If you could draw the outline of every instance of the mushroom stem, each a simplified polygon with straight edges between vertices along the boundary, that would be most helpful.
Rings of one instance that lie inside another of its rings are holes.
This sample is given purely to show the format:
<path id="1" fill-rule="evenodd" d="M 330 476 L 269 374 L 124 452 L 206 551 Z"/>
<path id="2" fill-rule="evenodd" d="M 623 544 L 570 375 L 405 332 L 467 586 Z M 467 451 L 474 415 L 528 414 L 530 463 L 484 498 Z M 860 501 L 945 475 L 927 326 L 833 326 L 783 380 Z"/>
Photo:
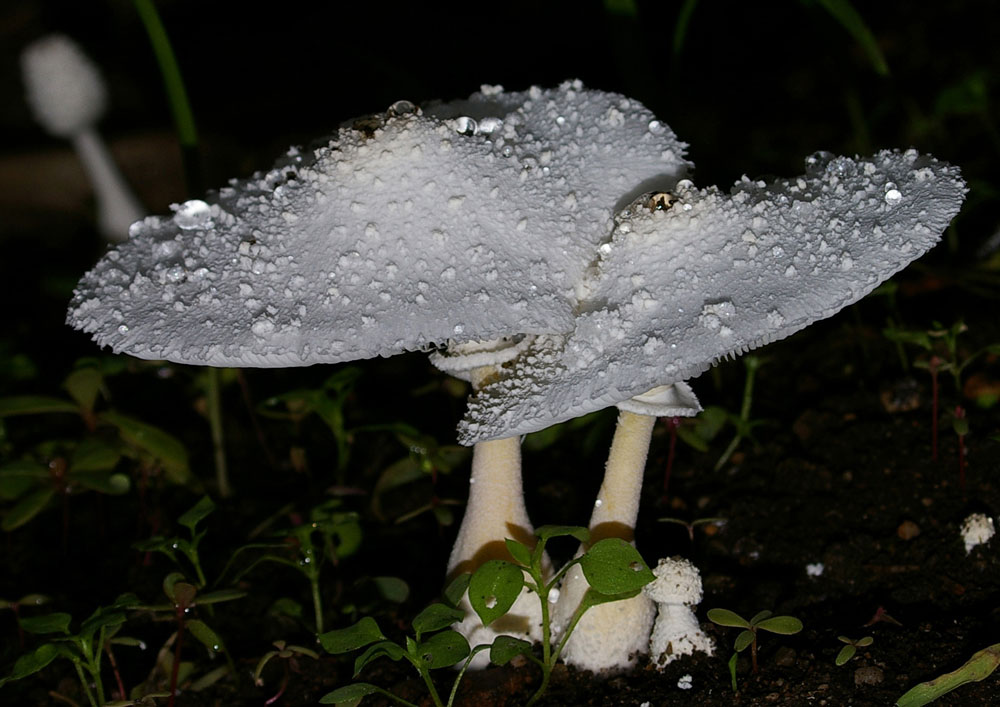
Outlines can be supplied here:
<path id="1" fill-rule="evenodd" d="M 590 540 L 579 548 L 576 557 L 586 552 L 590 545 L 605 538 L 619 538 L 633 543 L 646 461 L 653 428 L 659 416 L 691 416 L 701 410 L 697 400 L 686 382 L 652 389 L 646 393 L 619 404 L 620 411 L 601 486 L 589 524 Z M 655 616 L 655 605 L 649 597 L 641 593 L 632 598 L 598 605 L 588 610 L 579 621 L 566 643 L 562 656 L 567 663 L 597 672 L 614 672 L 628 669 L 634 665 L 636 656 L 648 652 L 648 640 Z M 589 586 L 580 566 L 575 564 L 567 573 L 553 615 L 555 632 L 561 633 L 567 628 Z"/>
<path id="2" fill-rule="evenodd" d="M 615 537 L 631 542 L 634 538 L 634 528 L 638 514 L 641 488 L 649 444 L 656 417 L 621 410 L 606 466 L 605 474 L 590 521 L 591 544 L 603 539 Z"/>
<path id="3" fill-rule="evenodd" d="M 506 547 L 505 538 L 512 538 L 532 548 L 535 544 L 534 530 L 524 502 L 521 469 L 520 436 L 495 439 L 474 444 L 468 503 L 448 564 L 447 575 L 449 581 L 463 572 L 473 572 L 485 562 L 495 559 L 514 561 Z M 458 607 L 466 613 L 465 619 L 454 626 L 473 646 L 492 643 L 496 636 L 504 634 L 535 641 L 542 638 L 542 613 L 538 596 L 526 587 L 508 612 L 488 626 L 484 626 L 464 595 Z M 509 341 L 476 342 L 450 347 L 447 356 L 432 356 L 433 364 L 455 376 L 470 381 L 475 392 L 496 376 L 501 363 L 518 352 L 518 345 Z M 469 667 L 482 668 L 489 663 L 488 653 L 483 651 L 474 658 Z M 542 561 L 551 575 L 551 564 L 546 556 Z"/>
<path id="4" fill-rule="evenodd" d="M 604 479 L 590 521 L 590 543 L 582 544 L 576 556 L 582 555 L 591 544 L 603 539 L 616 537 L 632 542 L 638 512 L 642 478 L 655 417 L 621 410 L 607 462 Z M 610 672 L 627 669 L 635 664 L 635 656 L 648 651 L 648 638 L 655 616 L 655 605 L 648 597 L 641 593 L 632 598 L 592 607 L 583 615 L 567 642 L 561 657 L 569 664 L 596 672 Z M 567 628 L 589 586 L 579 565 L 574 565 L 566 575 L 553 614 L 553 624 L 556 632 L 561 633 Z"/>
<path id="5" fill-rule="evenodd" d="M 115 164 L 110 152 L 105 144 L 93 128 L 86 128 L 73 135 L 71 139 L 77 153 L 92 184 L 97 204 L 98 228 L 107 240 L 121 241 L 127 238 L 131 224 L 143 218 L 144 211 Z"/>
<path id="6" fill-rule="evenodd" d="M 502 439 L 480 442 L 474 446 L 468 503 L 449 561 L 447 570 L 449 579 L 464 572 L 471 572 L 488 560 L 499 559 L 513 561 L 504 542 L 504 538 L 512 538 L 529 546 L 534 545 L 533 528 L 527 514 L 522 491 L 520 443 L 519 436 Z"/>

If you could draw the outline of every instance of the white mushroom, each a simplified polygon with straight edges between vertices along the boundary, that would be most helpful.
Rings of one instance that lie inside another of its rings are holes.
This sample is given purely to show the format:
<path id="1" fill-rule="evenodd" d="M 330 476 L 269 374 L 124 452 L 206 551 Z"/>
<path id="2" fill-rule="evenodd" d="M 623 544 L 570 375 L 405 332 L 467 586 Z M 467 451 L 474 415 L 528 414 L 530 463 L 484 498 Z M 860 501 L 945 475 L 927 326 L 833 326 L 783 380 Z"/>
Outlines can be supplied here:
<path id="1" fill-rule="evenodd" d="M 903 154 L 884 151 L 868 161 L 816 156 L 807 161 L 806 176 L 768 184 L 743 179 L 727 198 L 715 189 L 699 190 L 682 180 L 672 197 L 643 195 L 620 213 L 610 240 L 599 247 L 600 257 L 578 286 L 579 312 L 571 335 L 537 336 L 525 351 L 474 396 L 459 435 L 465 444 L 515 432 L 525 433 L 626 400 L 655 386 L 680 385 L 725 356 L 734 356 L 786 336 L 854 302 L 934 244 L 961 204 L 966 189 L 956 169 L 909 151 Z M 580 633 L 580 654 L 566 648 L 567 661 L 606 671 L 630 667 L 633 632 L 617 630 L 615 623 L 639 627 L 648 619 L 641 600 L 601 607 L 608 615 Z M 606 476 L 598 502 L 610 495 L 637 499 L 643 464 L 632 461 L 629 472 Z M 629 458 L 644 461 L 649 437 L 639 421 L 621 414 L 619 432 L 637 438 L 630 446 Z M 562 594 L 554 615 L 563 621 L 574 611 L 586 587 L 582 576 L 568 576 L 567 585 L 582 584 Z M 602 644 L 616 648 L 602 657 L 595 649 Z M 635 516 L 623 524 L 630 540 Z"/>
<path id="2" fill-rule="evenodd" d="M 106 89 L 98 68 L 86 57 L 76 43 L 63 35 L 50 35 L 31 44 L 23 52 L 21 61 L 28 102 L 36 118 L 49 133 L 71 141 L 92 183 L 97 203 L 98 227 L 107 240 L 120 241 L 127 238 L 130 225 L 143 217 L 144 211 L 117 168 L 109 151 L 97 132 L 96 124 L 104 111 L 106 103 Z"/>
<path id="3" fill-rule="evenodd" d="M 531 548 L 535 545 L 534 529 L 527 513 L 522 490 L 520 437 L 510 437 L 474 444 L 468 501 L 461 525 L 448 562 L 447 577 L 449 581 L 464 572 L 472 572 L 486 561 L 497 559 L 513 561 L 503 539 L 512 538 Z M 525 587 L 508 612 L 488 626 L 484 626 L 470 604 L 467 592 L 458 604 L 467 616 L 453 628 L 465 636 L 471 646 L 491 644 L 498 635 L 509 635 L 534 641 L 542 639 L 542 616 L 539 598 Z M 432 353 L 431 360 L 434 365 L 454 376 L 470 382 L 474 391 L 497 372 L 498 367 L 518 354 L 526 342 L 506 339 L 489 342 L 478 342 L 450 346 L 446 353 Z M 469 665 L 474 668 L 485 667 L 489 662 L 489 653 L 480 651 Z M 543 561 L 552 570 L 547 555 Z"/>
<path id="4" fill-rule="evenodd" d="M 992 518 L 982 513 L 974 513 L 966 517 L 961 526 L 961 533 L 965 548 L 967 554 L 971 553 L 972 549 L 979 545 L 987 543 L 992 539 L 995 534 L 994 522 Z"/>
<path id="5" fill-rule="evenodd" d="M 590 542 L 579 549 L 578 556 L 587 550 L 589 545 L 603 539 L 613 537 L 633 542 L 643 476 L 651 434 L 658 416 L 692 416 L 702 409 L 687 383 L 658 388 L 619 404 L 619 416 L 602 483 L 589 524 Z M 632 667 L 637 656 L 646 652 L 655 611 L 652 601 L 642 593 L 630 599 L 598 605 L 585 612 L 570 636 L 562 653 L 564 662 L 596 672 L 614 672 Z M 578 564 L 566 573 L 553 614 L 555 633 L 560 634 L 570 622 L 589 586 Z"/>
<path id="6" fill-rule="evenodd" d="M 691 655 L 696 651 L 714 655 L 714 643 L 701 629 L 693 609 L 702 600 L 702 582 L 697 568 L 689 561 L 680 557 L 662 558 L 653 572 L 657 578 L 643 589 L 644 594 L 657 604 L 658 614 L 649 643 L 649 650 L 654 664 L 661 669 L 681 655 Z"/>
<path id="7" fill-rule="evenodd" d="M 671 187 L 690 165 L 683 159 L 684 145 L 641 104 L 618 94 L 587 90 L 578 82 L 568 82 L 555 89 L 508 93 L 490 86 L 465 101 L 429 105 L 423 111 L 406 102 L 395 103 L 386 114 L 360 119 L 344 127 L 327 145 L 305 155 L 293 149 L 275 169 L 222 189 L 214 203 L 197 200 L 176 206 L 172 218 L 152 217 L 134 226 L 129 242 L 110 252 L 79 284 L 68 316 L 70 324 L 93 334 L 99 343 L 138 357 L 204 365 L 275 367 L 338 362 L 452 343 L 453 355 L 434 359 L 443 368 L 467 373 L 478 388 L 500 372 L 492 341 L 513 337 L 572 332 L 577 308 L 577 287 L 611 229 L 615 212 L 641 191 Z M 519 440 L 513 433 L 476 447 L 469 505 L 449 567 L 449 573 L 473 569 L 510 535 L 533 542 L 521 495 Z"/>

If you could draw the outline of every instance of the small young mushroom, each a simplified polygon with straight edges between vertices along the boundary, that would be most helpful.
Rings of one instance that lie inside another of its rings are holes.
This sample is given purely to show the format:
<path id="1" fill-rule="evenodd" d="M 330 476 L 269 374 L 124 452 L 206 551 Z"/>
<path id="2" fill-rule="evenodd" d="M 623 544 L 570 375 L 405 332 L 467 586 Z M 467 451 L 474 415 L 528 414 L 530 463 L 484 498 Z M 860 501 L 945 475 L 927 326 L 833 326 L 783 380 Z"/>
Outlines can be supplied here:
<path id="1" fill-rule="evenodd" d="M 980 545 L 988 543 L 995 536 L 995 528 L 993 519 L 985 514 L 981 513 L 972 513 L 964 519 L 961 528 L 961 534 L 967 555 L 971 553 L 972 549 Z"/>
<path id="2" fill-rule="evenodd" d="M 643 593 L 657 604 L 658 610 L 656 621 L 649 643 L 649 650 L 653 663 L 661 669 L 681 655 L 691 655 L 696 651 L 714 655 L 714 642 L 701 629 L 693 609 L 702 600 L 702 582 L 697 568 L 689 561 L 680 557 L 662 558 L 653 572 L 657 579 L 644 587 Z"/>
<path id="3" fill-rule="evenodd" d="M 28 102 L 37 120 L 51 134 L 71 141 L 91 181 L 97 202 L 98 226 L 103 236 L 111 242 L 127 239 L 130 225 L 143 217 L 144 211 L 117 168 L 111 155 L 95 128 L 104 110 L 106 102 L 106 89 L 98 68 L 86 57 L 76 43 L 63 35 L 50 35 L 29 45 L 22 54 L 21 63 Z"/>
<path id="4" fill-rule="evenodd" d="M 602 483 L 589 524 L 590 541 L 579 549 L 578 555 L 583 554 L 591 544 L 612 537 L 632 542 L 638 513 L 643 474 L 653 426 L 658 417 L 693 416 L 702 409 L 686 382 L 655 389 L 618 404 L 619 416 Z M 630 599 L 599 605 L 588 610 L 579 621 L 564 648 L 562 656 L 567 663 L 596 672 L 615 672 L 632 667 L 637 656 L 646 652 L 655 610 L 650 599 L 641 593 Z M 589 586 L 579 565 L 575 565 L 565 575 L 553 613 L 553 624 L 557 635 L 568 625 Z"/>

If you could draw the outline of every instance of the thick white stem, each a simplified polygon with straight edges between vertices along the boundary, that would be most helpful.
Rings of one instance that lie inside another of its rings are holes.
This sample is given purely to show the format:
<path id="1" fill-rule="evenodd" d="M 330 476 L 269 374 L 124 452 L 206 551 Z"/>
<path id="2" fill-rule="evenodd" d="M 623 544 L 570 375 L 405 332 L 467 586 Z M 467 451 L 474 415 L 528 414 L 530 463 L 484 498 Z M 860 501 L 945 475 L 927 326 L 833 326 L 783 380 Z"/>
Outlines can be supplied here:
<path id="1" fill-rule="evenodd" d="M 714 655 L 714 643 L 701 629 L 692 607 L 679 603 L 660 603 L 658 614 L 650 640 L 650 651 L 653 663 L 660 669 L 682 655 L 690 655 L 697 651 L 710 655 Z"/>
<path id="2" fill-rule="evenodd" d="M 144 217 L 144 212 L 141 205 L 128 186 L 117 167 L 108 149 L 95 130 L 88 128 L 76 133 L 71 140 L 91 182 L 96 197 L 98 226 L 103 236 L 110 241 L 123 241 L 127 239 L 130 225 Z"/>
<path id="3" fill-rule="evenodd" d="M 504 542 L 504 538 L 513 538 L 531 547 L 534 543 L 533 528 L 528 517 L 523 497 L 521 469 L 520 441 L 518 437 L 476 443 L 474 447 L 468 503 L 448 564 L 448 576 L 452 577 L 463 572 L 472 572 L 486 561 L 494 559 L 512 560 Z"/>
<path id="4" fill-rule="evenodd" d="M 536 540 L 524 501 L 521 471 L 520 437 L 516 437 L 480 442 L 474 445 L 469 497 L 462 523 L 449 560 L 447 573 L 449 580 L 464 572 L 473 572 L 485 562 L 495 559 L 514 561 L 505 544 L 505 538 L 512 538 L 533 549 Z M 466 618 L 452 628 L 464 635 L 472 647 L 481 644 L 490 644 L 496 636 L 504 634 L 534 641 L 542 639 L 540 598 L 526 587 L 507 613 L 485 628 L 470 605 L 467 593 L 458 605 L 466 614 Z M 473 388 L 478 388 L 493 371 L 491 366 L 472 371 Z M 477 654 L 471 665 L 474 669 L 485 667 L 489 662 L 488 651 Z M 550 575 L 550 564 L 546 556 L 543 561 Z"/>
<path id="5" fill-rule="evenodd" d="M 605 474 L 590 522 L 591 544 L 603 539 L 615 537 L 632 542 L 638 513 L 643 474 L 655 417 L 621 411 L 606 467 Z M 567 663 L 597 672 L 610 672 L 627 669 L 634 664 L 636 656 L 648 651 L 648 639 L 655 614 L 655 604 L 642 593 L 631 599 L 596 606 L 585 613 L 568 640 L 562 656 Z M 580 568 L 577 564 L 567 573 L 553 615 L 554 628 L 561 633 L 568 625 L 589 586 Z M 576 556 L 587 550 L 582 545 Z"/>

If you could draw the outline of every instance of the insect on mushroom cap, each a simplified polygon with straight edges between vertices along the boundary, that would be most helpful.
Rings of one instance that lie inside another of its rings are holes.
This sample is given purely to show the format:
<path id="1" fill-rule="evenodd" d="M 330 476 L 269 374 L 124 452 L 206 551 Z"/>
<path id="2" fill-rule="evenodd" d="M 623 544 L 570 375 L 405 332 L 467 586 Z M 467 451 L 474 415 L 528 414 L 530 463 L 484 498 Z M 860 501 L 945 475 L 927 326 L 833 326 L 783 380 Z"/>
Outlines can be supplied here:
<path id="1" fill-rule="evenodd" d="M 307 154 L 293 149 L 271 171 L 232 183 L 209 200 L 176 205 L 173 217 L 152 217 L 134 225 L 129 241 L 108 253 L 79 283 L 67 317 L 70 324 L 94 335 L 99 344 L 142 358 L 198 364 L 273 367 L 335 362 L 422 349 L 438 344 L 573 330 L 574 288 L 625 197 L 675 182 L 689 165 L 683 158 L 684 146 L 639 103 L 618 94 L 586 89 L 577 81 L 553 89 L 509 93 L 491 86 L 463 101 L 430 104 L 423 111 L 408 103 L 348 124 L 325 145 Z"/>

